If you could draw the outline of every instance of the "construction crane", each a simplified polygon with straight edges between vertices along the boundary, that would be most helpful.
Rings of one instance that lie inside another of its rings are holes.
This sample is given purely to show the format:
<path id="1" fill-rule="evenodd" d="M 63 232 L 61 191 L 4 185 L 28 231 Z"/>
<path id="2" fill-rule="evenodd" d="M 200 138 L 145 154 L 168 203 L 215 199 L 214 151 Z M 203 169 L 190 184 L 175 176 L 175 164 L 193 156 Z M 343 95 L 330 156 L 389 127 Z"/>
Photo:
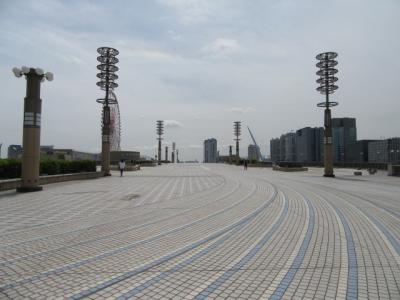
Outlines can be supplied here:
<path id="1" fill-rule="evenodd" d="M 249 132 L 255 146 L 257 151 L 257 159 L 258 161 L 262 160 L 262 156 L 260 150 L 260 148 L 257 143 L 248 125 L 247 127 Z"/>

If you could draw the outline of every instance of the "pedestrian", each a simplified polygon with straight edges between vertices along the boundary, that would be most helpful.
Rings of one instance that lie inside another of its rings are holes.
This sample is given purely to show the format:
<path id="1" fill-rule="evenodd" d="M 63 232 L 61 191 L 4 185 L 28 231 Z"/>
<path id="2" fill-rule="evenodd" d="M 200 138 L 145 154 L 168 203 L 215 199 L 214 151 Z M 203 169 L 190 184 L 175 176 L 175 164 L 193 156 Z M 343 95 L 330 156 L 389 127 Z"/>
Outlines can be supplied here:
<path id="1" fill-rule="evenodd" d="M 244 170 L 247 170 L 247 160 L 244 160 Z"/>
<path id="2" fill-rule="evenodd" d="M 119 163 L 120 175 L 121 178 L 123 176 L 123 172 L 125 168 L 125 162 L 122 158 Z"/>

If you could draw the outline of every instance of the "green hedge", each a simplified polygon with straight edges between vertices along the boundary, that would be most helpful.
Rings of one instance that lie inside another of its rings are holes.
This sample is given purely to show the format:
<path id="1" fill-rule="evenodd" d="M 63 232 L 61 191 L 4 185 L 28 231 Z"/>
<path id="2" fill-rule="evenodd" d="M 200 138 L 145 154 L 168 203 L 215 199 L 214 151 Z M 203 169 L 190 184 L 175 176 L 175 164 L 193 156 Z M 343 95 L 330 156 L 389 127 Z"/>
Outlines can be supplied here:
<path id="1" fill-rule="evenodd" d="M 59 160 L 52 160 L 48 159 L 40 162 L 40 175 L 47 175 L 66 174 L 70 173 L 91 172 L 96 172 L 96 162 L 88 160 L 73 161 Z M 21 161 L 13 159 L 0 159 L 0 179 L 4 179 L 19 178 L 21 175 Z"/>
<path id="2" fill-rule="evenodd" d="M 20 160 L 12 159 L 0 159 L 0 179 L 4 179 L 19 178 L 21 175 L 21 164 Z"/>

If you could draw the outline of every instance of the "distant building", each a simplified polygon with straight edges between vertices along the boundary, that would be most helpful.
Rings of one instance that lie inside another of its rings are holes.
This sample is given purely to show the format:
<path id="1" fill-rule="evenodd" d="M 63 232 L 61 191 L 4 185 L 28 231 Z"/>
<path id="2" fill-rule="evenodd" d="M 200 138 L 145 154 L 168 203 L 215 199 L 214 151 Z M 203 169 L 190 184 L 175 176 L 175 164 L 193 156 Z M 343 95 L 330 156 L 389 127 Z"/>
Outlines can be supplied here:
<path id="1" fill-rule="evenodd" d="M 333 158 L 334 162 L 346 162 L 347 160 L 346 154 L 348 146 L 356 142 L 357 141 L 356 118 L 332 118 L 332 128 Z"/>
<path id="2" fill-rule="evenodd" d="M 49 151 L 46 153 L 49 158 L 68 160 L 68 161 L 77 160 L 89 160 L 100 161 L 100 154 L 78 151 L 71 149 L 61 149 L 53 148 L 51 152 Z"/>
<path id="3" fill-rule="evenodd" d="M 375 141 L 368 143 L 368 158 L 369 162 L 374 163 L 396 163 L 394 164 L 400 163 L 400 137 L 397 137 L 388 139 Z"/>
<path id="4" fill-rule="evenodd" d="M 8 150 L 7 157 L 10 159 L 17 159 L 22 157 L 22 155 L 23 149 L 21 145 L 10 145 L 8 146 Z"/>
<path id="5" fill-rule="evenodd" d="M 217 162 L 224 163 L 229 163 L 230 161 L 230 156 L 228 155 L 218 155 L 217 160 Z"/>
<path id="6" fill-rule="evenodd" d="M 285 161 L 286 149 L 286 141 L 284 137 L 284 135 L 281 135 L 280 139 L 279 137 L 280 142 L 279 147 L 280 154 L 279 155 L 279 161 Z"/>
<path id="7" fill-rule="evenodd" d="M 42 145 L 44 146 L 40 146 L 40 152 L 41 154 L 45 154 L 52 155 L 54 151 L 55 150 L 53 145 Z"/>
<path id="8" fill-rule="evenodd" d="M 23 147 L 20 145 L 10 145 L 8 148 L 8 158 L 18 159 L 22 157 L 23 151 Z M 40 146 L 40 151 L 41 155 L 44 154 L 48 154 L 52 155 L 54 150 L 54 146 L 50 145 L 43 145 L 45 146 Z"/>
<path id="9" fill-rule="evenodd" d="M 274 162 L 279 162 L 280 160 L 280 139 L 278 138 L 274 138 L 270 140 L 270 153 L 271 161 Z"/>
<path id="10" fill-rule="evenodd" d="M 291 132 L 284 135 L 283 134 L 284 144 L 284 159 L 282 160 L 282 156 L 281 159 L 282 161 L 293 162 L 296 161 L 296 134 L 293 132 Z"/>
<path id="11" fill-rule="evenodd" d="M 133 161 L 133 162 L 141 160 L 140 159 L 140 152 L 136 151 L 110 151 L 110 160 L 111 164 L 116 164 L 122 159 L 126 161 L 126 162 L 130 162 Z"/>
<path id="12" fill-rule="evenodd" d="M 216 163 L 217 161 L 217 140 L 213 138 L 212 138 L 204 141 L 204 162 L 207 163 Z"/>
<path id="13" fill-rule="evenodd" d="M 360 140 L 348 145 L 347 152 L 347 157 L 346 161 L 352 163 L 367 163 L 369 160 L 369 154 L 368 147 L 369 143 L 374 142 L 377 140 Z"/>
<path id="14" fill-rule="evenodd" d="M 252 161 L 257 160 L 255 161 L 259 161 L 260 159 L 258 154 L 260 150 L 258 145 L 254 145 L 250 144 L 248 147 L 248 160 Z"/>
<path id="15" fill-rule="evenodd" d="M 322 162 L 323 158 L 323 143 L 324 129 L 321 127 L 317 127 L 313 128 L 309 127 L 305 127 L 296 131 L 296 162 Z"/>

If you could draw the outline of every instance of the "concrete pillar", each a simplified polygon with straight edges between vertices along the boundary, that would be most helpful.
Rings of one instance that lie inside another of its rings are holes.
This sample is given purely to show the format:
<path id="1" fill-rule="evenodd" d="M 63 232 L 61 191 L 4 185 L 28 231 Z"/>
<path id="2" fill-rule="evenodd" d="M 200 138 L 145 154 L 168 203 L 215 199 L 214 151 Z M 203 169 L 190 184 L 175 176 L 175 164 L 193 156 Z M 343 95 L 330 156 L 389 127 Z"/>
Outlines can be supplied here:
<path id="1" fill-rule="evenodd" d="M 41 117 L 41 111 L 40 86 L 43 75 L 38 75 L 32 67 L 27 75 L 25 73 L 27 82 L 26 96 L 24 99 L 24 112 L 23 135 L 23 149 L 22 162 L 21 185 L 17 190 L 19 192 L 30 192 L 43 190 L 41 186 L 39 186 L 40 150 L 40 139 Z"/>
<path id="2" fill-rule="evenodd" d="M 233 148 L 230 144 L 229 149 L 229 164 L 233 163 L 232 162 L 232 148 Z"/>
<path id="3" fill-rule="evenodd" d="M 333 172 L 333 160 L 332 141 L 332 137 L 331 116 L 331 112 L 329 108 L 326 108 L 325 111 L 324 123 L 325 127 L 324 140 L 324 177 L 335 177 L 334 173 Z"/>
<path id="4" fill-rule="evenodd" d="M 102 171 L 104 176 L 111 176 L 110 169 L 110 110 L 109 106 L 103 106 L 103 117 L 102 138 Z"/>
<path id="5" fill-rule="evenodd" d="M 158 145 L 158 163 L 160 166 L 161 162 L 161 138 L 159 138 Z"/>
<path id="6" fill-rule="evenodd" d="M 239 140 L 236 140 L 236 164 L 239 164 L 240 157 L 239 152 Z"/>
<path id="7" fill-rule="evenodd" d="M 168 162 L 168 146 L 166 146 L 165 149 L 165 162 Z"/>

